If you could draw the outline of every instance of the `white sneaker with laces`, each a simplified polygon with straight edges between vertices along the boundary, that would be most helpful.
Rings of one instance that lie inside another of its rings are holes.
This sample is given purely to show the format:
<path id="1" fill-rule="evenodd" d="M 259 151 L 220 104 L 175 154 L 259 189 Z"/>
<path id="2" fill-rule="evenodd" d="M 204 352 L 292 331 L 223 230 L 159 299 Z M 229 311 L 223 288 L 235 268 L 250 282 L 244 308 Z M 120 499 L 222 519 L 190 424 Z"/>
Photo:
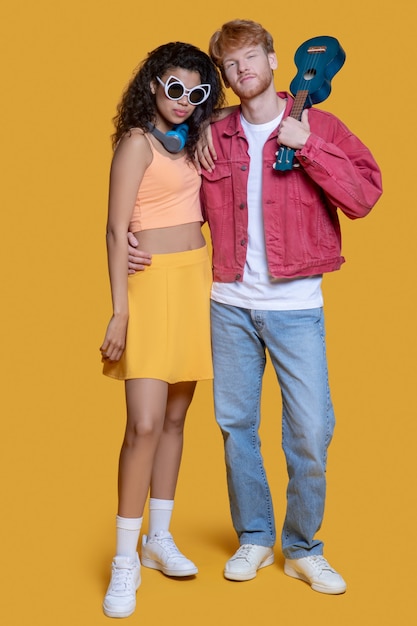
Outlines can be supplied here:
<path id="1" fill-rule="evenodd" d="M 225 578 L 237 581 L 244 581 L 256 578 L 257 570 L 273 564 L 274 560 L 273 548 L 250 544 L 243 544 L 231 558 L 227 562 L 225 566 L 224 573 Z"/>
<path id="2" fill-rule="evenodd" d="M 297 559 L 286 559 L 284 567 L 284 571 L 287 575 L 304 581 L 310 584 L 312 589 L 318 592 L 329 594 L 341 594 L 345 592 L 347 587 L 346 583 L 340 574 L 334 569 L 330 565 L 322 555 L 314 555 Z"/>
<path id="3" fill-rule="evenodd" d="M 140 564 L 138 553 L 134 558 L 119 556 L 115 556 L 112 563 L 112 573 L 110 583 L 103 602 L 103 612 L 109 617 L 120 618 L 127 617 L 134 612 L 136 605 L 136 592 L 141 583 Z"/>
<path id="4" fill-rule="evenodd" d="M 160 531 L 151 537 L 143 536 L 142 541 L 141 561 L 144 566 L 161 571 L 167 576 L 182 577 L 194 575 L 198 573 L 198 569 L 194 563 L 188 559 L 180 552 L 175 543 L 171 534 L 167 531 Z"/>

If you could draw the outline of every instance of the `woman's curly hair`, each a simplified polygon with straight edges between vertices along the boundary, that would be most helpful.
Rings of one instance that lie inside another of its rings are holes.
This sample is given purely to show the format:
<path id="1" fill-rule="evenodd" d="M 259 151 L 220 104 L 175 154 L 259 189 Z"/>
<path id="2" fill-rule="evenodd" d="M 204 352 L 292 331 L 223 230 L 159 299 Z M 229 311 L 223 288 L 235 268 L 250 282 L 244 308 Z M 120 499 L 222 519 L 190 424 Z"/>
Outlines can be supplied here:
<path id="1" fill-rule="evenodd" d="M 122 136 L 133 128 L 140 128 L 148 132 L 148 123 L 154 123 L 156 116 L 156 99 L 150 88 L 151 82 L 171 69 L 177 67 L 191 71 L 198 71 L 202 83 L 207 83 L 211 85 L 210 95 L 204 103 L 195 107 L 193 113 L 187 120 L 189 130 L 187 142 L 185 148 L 187 155 L 192 158 L 199 138 L 201 125 L 204 121 L 209 121 L 214 111 L 224 106 L 225 100 L 219 71 L 207 55 L 198 48 L 190 44 L 179 42 L 172 42 L 160 46 L 148 54 L 145 60 L 141 63 L 134 76 L 128 85 L 117 108 L 117 114 L 113 120 L 116 130 L 112 137 L 113 149 Z"/>

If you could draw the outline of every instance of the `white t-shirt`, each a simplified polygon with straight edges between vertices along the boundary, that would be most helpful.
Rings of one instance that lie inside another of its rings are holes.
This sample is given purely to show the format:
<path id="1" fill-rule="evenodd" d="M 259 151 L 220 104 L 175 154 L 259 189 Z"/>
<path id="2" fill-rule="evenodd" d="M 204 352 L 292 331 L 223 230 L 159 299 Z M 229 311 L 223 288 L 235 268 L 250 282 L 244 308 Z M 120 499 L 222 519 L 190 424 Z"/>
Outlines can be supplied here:
<path id="1" fill-rule="evenodd" d="M 321 288 L 322 275 L 292 279 L 276 279 L 271 277 L 268 270 L 266 255 L 262 203 L 262 185 L 263 151 L 264 144 L 271 133 L 279 124 L 283 114 L 273 120 L 264 124 L 252 125 L 241 116 L 242 123 L 249 145 L 250 164 L 247 190 L 248 212 L 248 243 L 246 260 L 242 282 L 225 283 L 213 282 L 211 298 L 218 302 L 249 309 L 270 310 L 295 310 L 315 308 L 323 305 L 323 300 Z"/>

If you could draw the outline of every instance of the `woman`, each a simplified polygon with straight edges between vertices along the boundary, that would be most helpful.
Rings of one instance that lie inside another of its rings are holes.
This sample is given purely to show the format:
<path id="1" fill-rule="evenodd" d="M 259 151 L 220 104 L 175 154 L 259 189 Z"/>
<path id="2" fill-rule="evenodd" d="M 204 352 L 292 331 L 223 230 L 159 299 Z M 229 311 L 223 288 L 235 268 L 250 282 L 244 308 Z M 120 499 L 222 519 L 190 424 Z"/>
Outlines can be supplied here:
<path id="1" fill-rule="evenodd" d="M 107 235 L 108 261 L 113 311 L 101 349 L 105 375 L 125 381 L 127 413 L 126 431 L 120 455 L 116 551 L 112 566 L 112 576 L 103 604 L 104 613 L 111 617 L 125 617 L 133 613 L 136 603 L 136 591 L 140 584 L 140 564 L 137 547 L 146 499 L 150 491 L 148 536 L 143 535 L 141 557 L 143 565 L 160 570 L 169 576 L 189 576 L 197 573 L 197 567 L 177 549 L 169 529 L 182 451 L 184 420 L 198 380 L 212 378 L 209 319 L 210 266 L 206 244 L 201 232 L 202 217 L 199 200 L 200 178 L 193 159 L 201 128 L 224 101 L 218 72 L 206 54 L 190 44 L 174 42 L 160 46 L 149 54 L 128 86 L 119 105 L 114 138 L 114 154 L 111 167 Z M 140 249 L 152 255 L 152 264 L 142 272 L 128 276 L 128 232 L 134 233 Z"/>

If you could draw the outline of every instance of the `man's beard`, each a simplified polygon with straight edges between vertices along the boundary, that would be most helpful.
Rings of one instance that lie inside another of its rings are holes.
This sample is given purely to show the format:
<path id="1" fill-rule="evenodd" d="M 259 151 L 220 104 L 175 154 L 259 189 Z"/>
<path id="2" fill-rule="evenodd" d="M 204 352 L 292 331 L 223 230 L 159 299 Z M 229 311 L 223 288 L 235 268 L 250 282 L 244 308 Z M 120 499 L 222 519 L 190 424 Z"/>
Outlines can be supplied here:
<path id="1" fill-rule="evenodd" d="M 244 84 L 242 85 L 238 83 L 233 91 L 241 100 L 246 100 L 251 99 L 260 95 L 265 92 L 269 88 L 273 78 L 272 74 L 264 75 L 259 77 L 255 84 L 248 86 Z"/>

